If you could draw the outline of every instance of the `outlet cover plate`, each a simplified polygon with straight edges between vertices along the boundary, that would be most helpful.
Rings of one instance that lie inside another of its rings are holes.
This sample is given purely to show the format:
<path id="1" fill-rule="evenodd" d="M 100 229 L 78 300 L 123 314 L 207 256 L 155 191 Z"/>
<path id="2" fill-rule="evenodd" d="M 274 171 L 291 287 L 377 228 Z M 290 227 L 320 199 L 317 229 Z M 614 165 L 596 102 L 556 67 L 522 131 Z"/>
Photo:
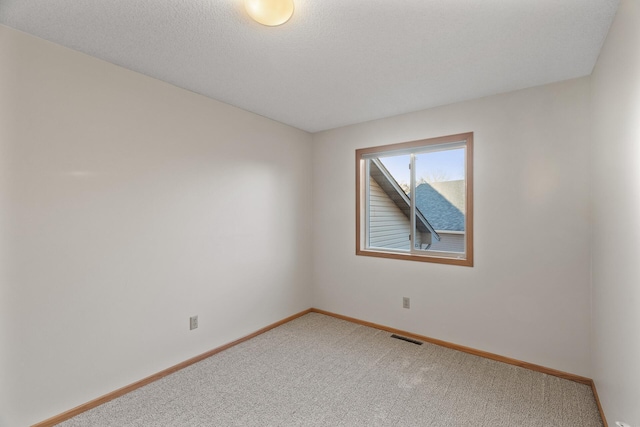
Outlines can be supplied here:
<path id="1" fill-rule="evenodd" d="M 190 317 L 190 330 L 192 330 L 198 328 L 198 317 L 197 315 L 195 316 Z"/>

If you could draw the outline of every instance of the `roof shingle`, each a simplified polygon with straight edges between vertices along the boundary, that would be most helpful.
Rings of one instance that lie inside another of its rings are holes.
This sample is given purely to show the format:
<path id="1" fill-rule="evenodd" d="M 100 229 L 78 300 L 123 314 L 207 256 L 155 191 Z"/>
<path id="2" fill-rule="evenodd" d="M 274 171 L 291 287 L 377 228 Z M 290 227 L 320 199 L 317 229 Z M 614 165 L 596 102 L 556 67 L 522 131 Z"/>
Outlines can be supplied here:
<path id="1" fill-rule="evenodd" d="M 449 181 L 447 186 L 439 185 L 440 190 L 446 193 L 445 188 L 451 189 L 451 194 L 449 198 L 439 192 L 431 185 L 427 183 L 420 184 L 416 189 L 416 206 L 428 220 L 436 230 L 460 231 L 464 231 L 465 223 L 464 215 L 449 199 L 456 202 L 456 195 L 462 193 L 463 195 L 464 183 L 463 179 L 458 181 Z"/>

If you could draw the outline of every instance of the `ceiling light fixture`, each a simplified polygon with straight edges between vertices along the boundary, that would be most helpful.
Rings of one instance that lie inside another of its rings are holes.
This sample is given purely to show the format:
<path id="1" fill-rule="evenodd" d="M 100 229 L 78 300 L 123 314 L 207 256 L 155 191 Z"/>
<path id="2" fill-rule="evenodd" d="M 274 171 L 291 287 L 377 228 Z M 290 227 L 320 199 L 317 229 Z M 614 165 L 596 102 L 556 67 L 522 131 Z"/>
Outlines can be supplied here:
<path id="1" fill-rule="evenodd" d="M 293 14 L 294 8 L 293 0 L 245 0 L 245 7 L 251 18 L 261 24 L 268 26 L 277 26 L 283 24 L 289 20 Z"/>

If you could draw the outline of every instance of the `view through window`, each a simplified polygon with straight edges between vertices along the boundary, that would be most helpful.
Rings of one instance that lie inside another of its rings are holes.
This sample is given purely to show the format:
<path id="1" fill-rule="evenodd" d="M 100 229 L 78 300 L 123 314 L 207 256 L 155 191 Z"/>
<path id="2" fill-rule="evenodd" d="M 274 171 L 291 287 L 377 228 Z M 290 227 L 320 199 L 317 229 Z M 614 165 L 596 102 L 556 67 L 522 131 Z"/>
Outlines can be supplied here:
<path id="1" fill-rule="evenodd" d="M 472 154 L 473 134 L 469 133 L 406 143 L 363 149 L 356 152 L 358 173 L 357 254 L 368 255 L 473 266 L 472 229 Z"/>

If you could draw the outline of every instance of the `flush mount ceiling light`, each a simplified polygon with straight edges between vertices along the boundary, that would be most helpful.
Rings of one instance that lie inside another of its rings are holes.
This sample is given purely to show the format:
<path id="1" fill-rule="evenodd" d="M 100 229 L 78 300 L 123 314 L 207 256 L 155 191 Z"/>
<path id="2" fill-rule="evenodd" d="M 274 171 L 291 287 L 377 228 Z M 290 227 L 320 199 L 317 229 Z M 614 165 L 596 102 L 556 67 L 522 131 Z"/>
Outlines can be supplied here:
<path id="1" fill-rule="evenodd" d="M 294 8 L 293 0 L 245 0 L 245 7 L 249 15 L 256 21 L 261 24 L 268 26 L 277 26 L 283 24 L 289 20 L 293 14 Z"/>

